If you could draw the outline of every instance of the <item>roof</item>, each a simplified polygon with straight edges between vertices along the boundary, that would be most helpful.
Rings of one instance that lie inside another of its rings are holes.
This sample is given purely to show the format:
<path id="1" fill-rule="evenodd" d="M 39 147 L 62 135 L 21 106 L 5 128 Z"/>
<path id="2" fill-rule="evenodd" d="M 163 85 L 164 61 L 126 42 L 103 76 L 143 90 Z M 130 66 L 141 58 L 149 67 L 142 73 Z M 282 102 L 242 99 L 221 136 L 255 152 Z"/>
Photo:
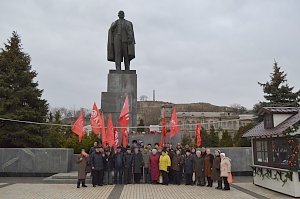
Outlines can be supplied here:
<path id="1" fill-rule="evenodd" d="M 300 121 L 300 112 L 298 112 L 298 113 L 290 117 L 281 123 L 277 126 L 273 128 L 269 129 L 265 129 L 264 126 L 264 122 L 262 122 L 257 125 L 253 128 L 246 132 L 242 137 L 252 137 L 271 136 L 276 136 L 283 135 L 283 133 L 285 130 L 299 121 Z"/>
<path id="2" fill-rule="evenodd" d="M 266 112 L 270 113 L 287 114 L 295 114 L 299 112 L 299 108 L 297 107 L 263 107 L 259 112 L 258 114 L 260 115 L 264 115 Z"/>

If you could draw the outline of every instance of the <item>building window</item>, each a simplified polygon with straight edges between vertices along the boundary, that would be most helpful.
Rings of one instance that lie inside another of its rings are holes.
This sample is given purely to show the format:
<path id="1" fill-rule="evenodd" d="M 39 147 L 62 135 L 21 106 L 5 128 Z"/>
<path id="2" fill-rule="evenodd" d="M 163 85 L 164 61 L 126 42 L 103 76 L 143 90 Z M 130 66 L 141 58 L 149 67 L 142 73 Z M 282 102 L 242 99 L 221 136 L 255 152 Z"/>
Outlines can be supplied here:
<path id="1" fill-rule="evenodd" d="M 265 114 L 264 121 L 264 122 L 265 129 L 270 129 L 274 127 L 273 122 L 273 115 L 271 114 Z"/>
<path id="2" fill-rule="evenodd" d="M 268 163 L 268 152 L 267 141 L 261 140 L 257 140 L 256 143 L 256 161 L 260 163 Z"/>
<path id="3" fill-rule="evenodd" d="M 275 164 L 288 165 L 289 153 L 288 149 L 289 149 L 288 143 L 286 139 L 275 139 L 277 140 L 272 140 L 272 153 L 273 163 Z"/>

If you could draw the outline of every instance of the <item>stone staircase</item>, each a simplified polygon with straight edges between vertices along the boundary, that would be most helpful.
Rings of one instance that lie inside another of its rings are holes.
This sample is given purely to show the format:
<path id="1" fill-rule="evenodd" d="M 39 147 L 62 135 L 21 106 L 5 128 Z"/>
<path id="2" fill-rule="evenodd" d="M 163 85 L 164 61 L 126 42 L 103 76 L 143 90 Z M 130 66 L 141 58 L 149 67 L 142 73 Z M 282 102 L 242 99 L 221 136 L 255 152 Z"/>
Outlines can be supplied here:
<path id="1" fill-rule="evenodd" d="M 43 178 L 43 182 L 47 183 L 56 184 L 76 184 L 77 180 L 77 171 L 72 171 L 68 173 L 59 173 L 51 176 L 44 179 Z M 91 184 L 91 177 L 89 172 L 87 175 L 86 182 L 86 184 Z"/>

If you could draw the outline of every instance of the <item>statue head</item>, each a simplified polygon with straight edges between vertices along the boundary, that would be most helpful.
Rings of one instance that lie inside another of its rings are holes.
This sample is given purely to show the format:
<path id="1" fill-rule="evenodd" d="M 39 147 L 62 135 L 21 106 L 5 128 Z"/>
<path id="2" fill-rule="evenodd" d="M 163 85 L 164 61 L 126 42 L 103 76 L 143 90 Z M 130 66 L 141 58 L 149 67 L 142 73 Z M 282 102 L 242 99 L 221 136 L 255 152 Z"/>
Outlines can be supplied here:
<path id="1" fill-rule="evenodd" d="M 120 19 L 124 19 L 125 16 L 124 11 L 123 12 L 122 10 L 118 12 L 118 16 Z"/>

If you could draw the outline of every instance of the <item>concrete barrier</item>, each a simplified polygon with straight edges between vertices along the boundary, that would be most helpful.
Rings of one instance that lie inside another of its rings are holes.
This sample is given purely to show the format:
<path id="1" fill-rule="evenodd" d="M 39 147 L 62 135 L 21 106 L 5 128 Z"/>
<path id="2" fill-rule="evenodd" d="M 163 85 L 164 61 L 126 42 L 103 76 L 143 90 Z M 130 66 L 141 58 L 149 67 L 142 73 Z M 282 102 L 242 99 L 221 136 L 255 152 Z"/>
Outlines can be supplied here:
<path id="1" fill-rule="evenodd" d="M 59 148 L 0 148 L 0 175 L 5 176 L 45 176 L 51 174 L 71 171 L 73 162 L 73 155 L 74 151 L 73 149 Z"/>

